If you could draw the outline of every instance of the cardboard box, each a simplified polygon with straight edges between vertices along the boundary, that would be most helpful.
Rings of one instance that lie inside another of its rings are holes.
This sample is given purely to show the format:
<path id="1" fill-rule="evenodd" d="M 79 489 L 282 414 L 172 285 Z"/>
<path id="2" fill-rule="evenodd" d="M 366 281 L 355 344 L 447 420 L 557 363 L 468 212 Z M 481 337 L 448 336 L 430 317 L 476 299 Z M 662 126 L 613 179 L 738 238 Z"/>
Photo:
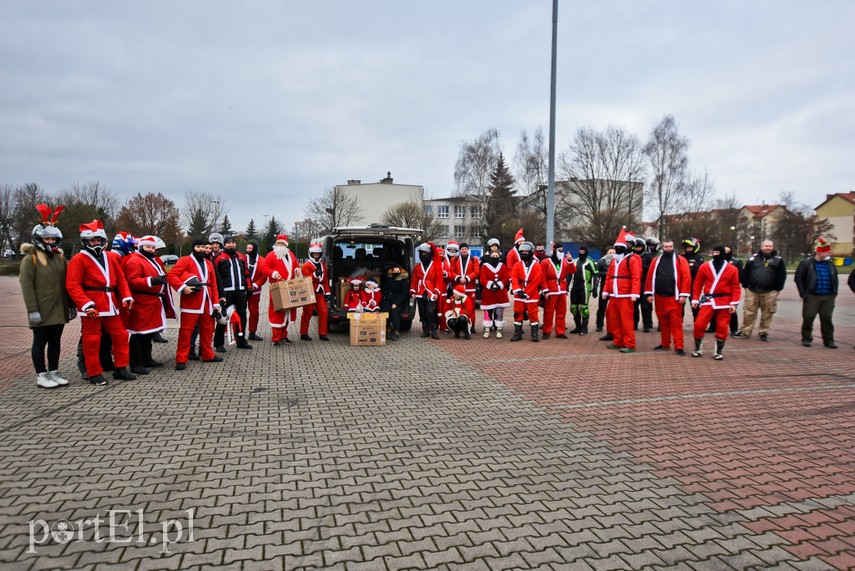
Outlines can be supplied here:
<path id="1" fill-rule="evenodd" d="M 386 343 L 386 322 L 388 317 L 388 313 L 348 313 L 347 317 L 350 321 L 350 346 L 384 346 Z"/>
<path id="2" fill-rule="evenodd" d="M 311 278 L 296 278 L 294 279 L 270 283 L 271 302 L 275 311 L 282 311 L 288 309 L 309 305 L 315 303 L 315 298 L 312 286 Z"/>
<path id="3" fill-rule="evenodd" d="M 350 282 L 345 278 L 339 278 L 339 281 L 336 293 L 337 308 L 343 308 L 345 299 L 351 288 Z"/>

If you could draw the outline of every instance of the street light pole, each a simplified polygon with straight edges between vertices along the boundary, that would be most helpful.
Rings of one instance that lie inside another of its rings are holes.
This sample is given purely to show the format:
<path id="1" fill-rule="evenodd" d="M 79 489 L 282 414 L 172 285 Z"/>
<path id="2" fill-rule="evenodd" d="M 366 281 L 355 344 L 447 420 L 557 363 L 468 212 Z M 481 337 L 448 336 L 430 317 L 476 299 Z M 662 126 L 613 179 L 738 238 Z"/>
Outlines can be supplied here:
<path id="1" fill-rule="evenodd" d="M 558 0 L 553 0 L 552 29 L 551 66 L 550 99 L 549 149 L 548 167 L 547 205 L 546 238 L 547 252 L 551 255 L 554 238 L 554 213 L 555 175 L 555 135 L 556 101 L 557 61 L 557 35 L 558 13 Z"/>

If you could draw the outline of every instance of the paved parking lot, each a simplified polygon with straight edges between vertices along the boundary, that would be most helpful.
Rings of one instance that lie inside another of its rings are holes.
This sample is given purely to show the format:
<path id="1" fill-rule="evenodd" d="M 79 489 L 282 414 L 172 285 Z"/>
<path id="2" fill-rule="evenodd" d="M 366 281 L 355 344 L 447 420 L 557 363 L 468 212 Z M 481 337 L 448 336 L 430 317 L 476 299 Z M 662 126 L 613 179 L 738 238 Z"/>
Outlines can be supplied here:
<path id="1" fill-rule="evenodd" d="M 29 356 L 30 337 L 15 278 L 0 278 L 0 293 L 7 302 L 0 323 L 6 341 L 0 351 L 0 567 L 4 569 L 360 569 L 455 568 L 478 569 L 843 569 L 855 567 L 855 295 L 841 289 L 836 315 L 838 350 L 799 346 L 800 305 L 789 282 L 768 342 L 729 340 L 723 362 L 653 352 L 657 333 L 640 334 L 637 354 L 611 352 L 593 335 L 533 343 L 490 339 L 424 341 L 413 334 L 383 348 L 350 348 L 346 334 L 334 334 L 330 343 L 298 341 L 280 350 L 258 341 L 253 351 L 228 350 L 224 364 L 191 363 L 184 373 L 164 368 L 133 382 L 97 388 L 79 380 L 73 363 L 80 322 L 67 326 L 62 370 L 72 378 L 71 387 L 50 391 L 36 389 Z M 167 345 L 155 345 L 155 357 L 169 361 L 178 331 L 172 327 Z M 108 540 L 112 509 L 114 541 Z"/>

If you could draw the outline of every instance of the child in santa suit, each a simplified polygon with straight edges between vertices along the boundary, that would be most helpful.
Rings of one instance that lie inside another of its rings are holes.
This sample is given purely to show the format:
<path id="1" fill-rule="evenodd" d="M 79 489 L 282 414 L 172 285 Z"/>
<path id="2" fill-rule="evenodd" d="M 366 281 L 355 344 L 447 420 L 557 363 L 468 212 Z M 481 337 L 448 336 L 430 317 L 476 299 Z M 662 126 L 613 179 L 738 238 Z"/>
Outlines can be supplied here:
<path id="1" fill-rule="evenodd" d="M 349 312 L 361 312 L 365 311 L 365 306 L 363 302 L 362 280 L 357 278 L 350 280 L 350 290 L 346 295 L 344 301 L 344 307 Z"/>
<path id="2" fill-rule="evenodd" d="M 483 311 L 484 338 L 489 338 L 491 329 L 496 329 L 496 338 L 501 339 L 504 325 L 504 309 L 511 305 L 508 293 L 508 287 L 510 280 L 510 270 L 501 260 L 501 253 L 497 248 L 484 256 L 480 268 L 480 276 L 479 280 L 482 288 L 481 307 Z"/>
<path id="3" fill-rule="evenodd" d="M 464 285 L 458 284 L 452 291 L 452 295 L 447 298 L 445 305 L 445 314 L 446 322 L 450 330 L 455 332 L 455 338 L 459 338 L 462 331 L 466 340 L 470 339 L 470 333 L 471 321 L 469 316 L 474 313 L 474 305 L 467 293 Z"/>
<path id="4" fill-rule="evenodd" d="M 296 256 L 289 248 L 288 236 L 280 233 L 277 237 L 272 251 L 268 253 L 261 265 L 262 277 L 267 279 L 271 283 L 302 277 L 302 272 Z M 272 343 L 274 347 L 279 347 L 283 343 L 293 343 L 288 339 L 287 328 L 290 322 L 297 319 L 297 308 L 286 309 L 279 311 L 275 310 L 271 297 L 268 309 L 268 316 L 272 331 Z M 260 279 L 255 283 L 260 286 Z"/>
<path id="5" fill-rule="evenodd" d="M 368 278 L 365 283 L 365 285 L 361 296 L 364 309 L 367 312 L 379 312 L 382 295 L 379 287 L 373 278 Z"/>
<path id="6" fill-rule="evenodd" d="M 121 265 L 121 258 L 116 254 L 104 250 L 107 240 L 102 221 L 96 220 L 80 226 L 80 236 L 83 249 L 69 261 L 66 276 L 66 290 L 78 309 L 78 315 L 85 318 L 81 320 L 83 349 L 85 366 L 91 383 L 97 385 L 106 385 L 99 353 L 101 343 L 102 329 L 111 337 L 115 366 L 113 378 L 123 380 L 136 380 L 135 376 L 127 369 L 129 362 L 129 338 L 120 316 L 120 306 L 130 311 L 134 304 Z"/>

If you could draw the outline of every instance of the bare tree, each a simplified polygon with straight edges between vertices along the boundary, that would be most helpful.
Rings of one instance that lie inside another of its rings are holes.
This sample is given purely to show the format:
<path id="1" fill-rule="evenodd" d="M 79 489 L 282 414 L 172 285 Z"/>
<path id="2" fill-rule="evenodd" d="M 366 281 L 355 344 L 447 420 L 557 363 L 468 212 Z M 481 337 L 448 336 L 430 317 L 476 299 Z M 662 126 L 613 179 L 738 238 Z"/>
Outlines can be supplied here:
<path id="1" fill-rule="evenodd" d="M 494 171 L 501 151 L 498 132 L 494 127 L 486 131 L 472 142 L 464 141 L 460 144 L 460 148 L 454 170 L 454 177 L 457 195 L 467 195 L 475 197 L 482 216 L 480 235 L 486 235 L 486 223 L 484 217 L 487 210 L 487 205 L 490 195 L 490 178 Z"/>
<path id="2" fill-rule="evenodd" d="M 701 212 L 709 210 L 714 204 L 716 191 L 707 171 L 701 173 L 695 173 L 687 175 L 686 181 L 682 188 L 682 192 L 678 195 L 679 212 Z"/>
<path id="3" fill-rule="evenodd" d="M 668 231 L 666 214 L 672 214 L 678 211 L 679 203 L 677 199 L 686 183 L 689 140 L 679 134 L 677 124 L 672 115 L 666 115 L 654 129 L 643 151 L 650 164 L 651 174 L 646 203 L 653 208 L 654 219 L 659 221 L 658 228 L 660 240 L 664 239 Z"/>
<path id="4" fill-rule="evenodd" d="M 545 143 L 542 129 L 538 127 L 531 138 L 524 129 L 521 133 L 514 160 L 516 174 L 515 178 L 519 188 L 523 195 L 530 195 L 536 192 L 547 183 L 548 175 L 548 150 Z"/>
<path id="5" fill-rule="evenodd" d="M 827 219 L 818 217 L 809 206 L 795 202 L 795 195 L 791 192 L 782 192 L 779 196 L 779 202 L 786 209 L 771 230 L 769 237 L 774 242 L 779 255 L 789 262 L 799 261 L 810 254 L 820 235 L 831 241 L 837 238 L 833 233 L 833 225 Z"/>
<path id="6" fill-rule="evenodd" d="M 408 201 L 397 205 L 389 209 L 383 214 L 382 223 L 392 226 L 404 227 L 422 229 L 422 241 L 430 241 L 435 240 L 440 237 L 443 227 L 432 213 L 426 212 L 424 206 L 417 202 L 413 201 Z"/>
<path id="7" fill-rule="evenodd" d="M 39 203 L 47 202 L 45 192 L 37 183 L 27 183 L 14 189 L 14 202 L 11 225 L 10 238 L 12 249 L 18 252 L 23 242 L 30 240 L 33 227 L 42 220 L 35 207 Z M 60 218 L 60 223 L 67 217 L 65 212 Z M 55 206 L 63 203 L 58 201 L 50 205 Z"/>
<path id="8" fill-rule="evenodd" d="M 220 196 L 200 191 L 187 191 L 185 195 L 185 204 L 182 212 L 183 220 L 188 228 L 188 235 L 192 237 L 197 236 L 207 235 L 215 228 L 219 228 L 219 222 L 222 216 L 228 213 L 227 204 Z"/>
<path id="9" fill-rule="evenodd" d="M 573 207 L 572 214 L 575 223 L 571 224 L 572 237 L 602 247 L 610 244 L 623 225 L 632 229 L 640 227 L 643 205 L 643 182 L 645 171 L 642 150 L 638 138 L 617 127 L 609 126 L 604 132 L 598 132 L 589 127 L 579 129 L 569 151 L 562 154 L 559 163 Z"/>
<path id="10" fill-rule="evenodd" d="M 77 203 L 90 206 L 100 213 L 100 218 L 106 224 L 115 220 L 119 210 L 120 204 L 119 200 L 115 193 L 98 181 L 88 181 L 84 183 L 74 183 L 59 193 L 65 203 Z"/>
<path id="11" fill-rule="evenodd" d="M 14 248 L 14 244 L 12 236 L 12 232 L 14 225 L 15 197 L 15 189 L 10 185 L 4 184 L 0 186 L 0 246 Z"/>
<path id="12" fill-rule="evenodd" d="M 321 236 L 326 233 L 319 223 L 312 219 L 306 218 L 306 219 L 294 222 L 294 234 L 293 239 L 296 241 L 310 241 Z"/>
<path id="13" fill-rule="evenodd" d="M 322 233 L 329 233 L 334 227 L 348 226 L 361 217 L 361 210 L 355 196 L 348 196 L 332 187 L 328 187 L 319 195 L 310 200 L 304 212 L 304 216 L 314 222 L 322 229 Z"/>
<path id="14" fill-rule="evenodd" d="M 180 246 L 183 239 L 183 233 L 180 228 L 180 213 L 174 202 L 160 193 L 154 194 L 150 192 L 144 195 L 140 193 L 130 199 L 120 210 L 116 220 L 117 228 L 131 233 L 137 237 L 150 234 L 158 236 L 167 244 L 176 247 Z"/>

